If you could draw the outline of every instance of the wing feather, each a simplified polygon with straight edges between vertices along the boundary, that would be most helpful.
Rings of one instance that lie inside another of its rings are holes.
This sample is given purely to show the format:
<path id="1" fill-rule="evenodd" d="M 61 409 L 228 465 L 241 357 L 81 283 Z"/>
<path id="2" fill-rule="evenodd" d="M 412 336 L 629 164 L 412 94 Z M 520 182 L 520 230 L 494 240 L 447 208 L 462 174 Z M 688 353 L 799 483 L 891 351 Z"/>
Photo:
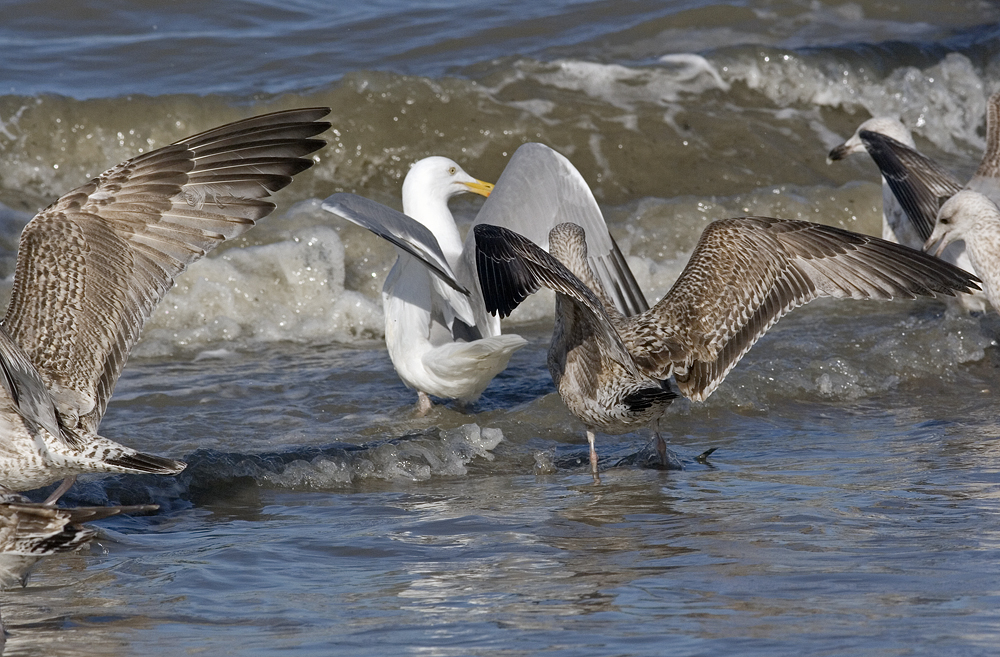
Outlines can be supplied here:
<path id="1" fill-rule="evenodd" d="M 877 132 L 862 130 L 859 135 L 867 150 L 922 239 L 927 240 L 932 232 L 940 206 L 949 198 L 962 189 L 963 185 L 949 173 L 928 157 L 890 137 Z"/>
<path id="2" fill-rule="evenodd" d="M 218 127 L 124 162 L 64 196 L 38 214 L 22 232 L 11 300 L 2 325 L 31 361 L 50 390 L 58 410 L 70 429 L 84 428 L 83 435 L 96 430 L 124 363 L 144 324 L 177 275 L 223 241 L 239 235 L 275 208 L 266 198 L 289 183 L 294 175 L 313 165 L 306 156 L 325 144 L 315 137 L 330 126 L 319 120 L 330 111 L 326 108 L 309 108 L 269 114 Z"/>
<path id="3" fill-rule="evenodd" d="M 825 225 L 760 217 L 744 217 L 713 222 L 703 234 L 683 273 L 670 291 L 653 309 L 626 322 L 623 339 L 639 365 L 653 377 L 665 378 L 673 371 L 683 394 L 698 402 L 707 398 L 759 338 L 784 314 L 820 296 L 865 299 L 945 295 L 975 290 L 977 278 L 952 265 L 907 247 Z"/>

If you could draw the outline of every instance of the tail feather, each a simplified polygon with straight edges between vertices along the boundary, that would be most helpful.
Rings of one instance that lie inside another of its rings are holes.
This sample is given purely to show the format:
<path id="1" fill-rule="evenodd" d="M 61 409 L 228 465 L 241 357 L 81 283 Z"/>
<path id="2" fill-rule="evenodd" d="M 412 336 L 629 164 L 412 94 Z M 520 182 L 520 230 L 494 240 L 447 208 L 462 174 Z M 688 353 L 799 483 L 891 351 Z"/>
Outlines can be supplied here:
<path id="1" fill-rule="evenodd" d="M 137 473 L 164 474 L 177 474 L 184 470 L 187 464 L 185 462 L 138 452 L 133 454 L 124 454 L 104 459 L 104 463 L 118 467 L 127 468 Z"/>

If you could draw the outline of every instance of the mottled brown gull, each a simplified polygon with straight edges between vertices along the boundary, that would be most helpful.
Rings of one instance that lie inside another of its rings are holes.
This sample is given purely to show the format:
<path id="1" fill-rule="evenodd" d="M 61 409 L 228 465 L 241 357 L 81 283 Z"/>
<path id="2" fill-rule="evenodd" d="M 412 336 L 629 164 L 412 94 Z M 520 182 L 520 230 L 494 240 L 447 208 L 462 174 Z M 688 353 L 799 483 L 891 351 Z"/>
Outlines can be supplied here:
<path id="1" fill-rule="evenodd" d="M 383 287 L 386 341 L 391 360 L 404 384 L 418 391 L 422 413 L 430 408 L 429 395 L 472 402 L 507 364 L 512 353 L 526 343 L 519 335 L 501 334 L 499 319 L 486 312 L 475 271 L 474 242 L 471 232 L 463 244 L 447 203 L 450 196 L 469 191 L 489 196 L 474 222 L 503 225 L 545 246 L 552 227 L 566 220 L 586 226 L 593 266 L 621 312 L 631 315 L 648 307 L 607 227 L 589 186 L 568 159 L 542 144 L 523 144 L 512 157 L 494 188 L 468 175 L 453 160 L 434 156 L 415 163 L 403 184 L 403 214 L 367 199 L 351 194 L 336 193 L 324 201 L 323 208 L 363 226 L 397 246 L 398 257 Z"/>
<path id="2" fill-rule="evenodd" d="M 54 502 L 79 473 L 98 472 L 174 474 L 186 467 L 183 462 L 137 452 L 96 433 L 126 359 L 144 324 L 177 275 L 223 241 L 243 233 L 275 208 L 265 199 L 314 163 L 307 156 L 325 144 L 314 137 L 330 126 L 319 120 L 330 111 L 323 107 L 273 113 L 218 127 L 124 162 L 63 196 L 28 222 L 21 235 L 11 300 L 0 328 L 0 365 L 3 387 L 0 398 L 0 487 L 15 491 L 33 489 L 67 478 L 49 501 Z"/>
<path id="3" fill-rule="evenodd" d="M 570 411 L 586 424 L 592 471 L 597 474 L 594 432 L 622 433 L 657 421 L 674 396 L 668 384 L 671 375 L 683 396 L 703 402 L 758 339 L 785 313 L 818 297 L 885 299 L 956 294 L 975 288 L 975 278 L 959 268 L 908 247 L 825 225 L 760 217 L 745 217 L 715 221 L 705 229 L 686 267 L 668 293 L 653 308 L 632 317 L 624 317 L 611 305 L 587 263 L 584 230 L 571 223 L 554 227 L 549 239 L 550 255 L 522 236 L 498 226 L 475 226 L 478 269 L 487 308 L 503 317 L 542 286 L 557 292 L 556 320 L 547 363 L 559 392 Z M 657 434 L 658 448 L 662 454 L 666 448 Z"/>
<path id="4" fill-rule="evenodd" d="M 45 504 L 34 503 L 17 493 L 3 492 L 0 496 L 0 588 L 4 589 L 16 586 L 25 586 L 33 566 L 43 557 L 60 552 L 74 551 L 84 545 L 95 536 L 95 531 L 81 524 L 121 514 L 144 513 L 157 510 L 157 505 L 61 508 Z"/>
<path id="5" fill-rule="evenodd" d="M 38 561 L 45 557 L 56 553 L 73 551 L 82 547 L 96 535 L 96 531 L 81 524 L 125 513 L 143 513 L 159 509 L 156 505 L 60 508 L 45 504 L 34 503 L 14 492 L 0 492 L 0 589 L 26 586 L 31 571 Z M 5 634 L 2 621 L 0 621 L 0 652 L 4 644 Z"/>

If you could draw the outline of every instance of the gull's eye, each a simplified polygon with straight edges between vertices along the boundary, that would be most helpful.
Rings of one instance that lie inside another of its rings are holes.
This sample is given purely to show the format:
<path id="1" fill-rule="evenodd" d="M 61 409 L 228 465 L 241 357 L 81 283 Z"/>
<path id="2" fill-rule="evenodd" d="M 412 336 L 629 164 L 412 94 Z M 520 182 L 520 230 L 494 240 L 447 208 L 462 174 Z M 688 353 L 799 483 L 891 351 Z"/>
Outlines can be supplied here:
<path id="1" fill-rule="evenodd" d="M 448 171 L 449 173 L 449 175 L 455 175 L 457 171 L 456 167 L 450 167 Z"/>
<path id="2" fill-rule="evenodd" d="M 951 224 L 950 223 L 950 220 L 946 218 L 941 218 L 938 220 L 940 224 L 947 225 Z"/>

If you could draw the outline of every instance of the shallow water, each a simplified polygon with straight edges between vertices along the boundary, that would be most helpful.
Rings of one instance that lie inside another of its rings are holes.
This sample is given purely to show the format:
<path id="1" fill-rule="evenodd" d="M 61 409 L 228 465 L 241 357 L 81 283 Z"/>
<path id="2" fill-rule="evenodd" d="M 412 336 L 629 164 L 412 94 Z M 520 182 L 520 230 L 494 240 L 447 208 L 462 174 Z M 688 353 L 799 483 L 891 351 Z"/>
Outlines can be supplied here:
<path id="1" fill-rule="evenodd" d="M 431 153 L 452 156 L 476 177 L 495 180 L 518 144 L 539 140 L 565 153 L 589 181 L 648 297 L 665 293 L 709 220 L 746 213 L 809 219 L 878 234 L 881 196 L 876 168 L 864 157 L 827 165 L 826 153 L 872 113 L 900 116 L 915 132 L 919 147 L 962 177 L 975 168 L 982 150 L 985 97 L 999 88 L 1000 12 L 994 3 L 763 1 L 430 3 L 416 8 L 393 1 L 331 8 L 317 2 L 223 2 L 211 3 L 7 3 L 0 36 L 0 203 L 0 273 L 9 289 L 19 231 L 34 210 L 116 162 L 225 121 L 288 106 L 331 105 L 333 127 L 315 165 L 279 196 L 276 215 L 182 276 L 148 326 L 116 390 L 101 432 L 133 447 L 189 461 L 180 477 L 94 477 L 76 485 L 66 504 L 159 503 L 158 515 L 103 520 L 101 539 L 87 551 L 42 560 L 26 589 L 0 595 L 10 655 L 255 654 L 604 655 L 992 654 L 998 641 L 1000 456 L 995 408 L 1000 317 L 969 318 L 942 302 L 816 302 L 784 318 L 745 358 L 706 404 L 675 403 L 662 426 L 685 470 L 655 470 L 649 432 L 597 438 L 604 469 L 597 487 L 588 473 L 582 427 L 561 405 L 544 365 L 552 298 L 532 297 L 506 326 L 531 340 L 473 407 L 439 406 L 426 418 L 413 417 L 414 394 L 399 382 L 384 351 L 378 291 L 394 257 L 385 243 L 318 210 L 318 200 L 344 189 L 399 207 L 399 186 L 410 162 Z M 458 198 L 451 205 L 463 223 L 474 217 L 481 200 Z"/>

